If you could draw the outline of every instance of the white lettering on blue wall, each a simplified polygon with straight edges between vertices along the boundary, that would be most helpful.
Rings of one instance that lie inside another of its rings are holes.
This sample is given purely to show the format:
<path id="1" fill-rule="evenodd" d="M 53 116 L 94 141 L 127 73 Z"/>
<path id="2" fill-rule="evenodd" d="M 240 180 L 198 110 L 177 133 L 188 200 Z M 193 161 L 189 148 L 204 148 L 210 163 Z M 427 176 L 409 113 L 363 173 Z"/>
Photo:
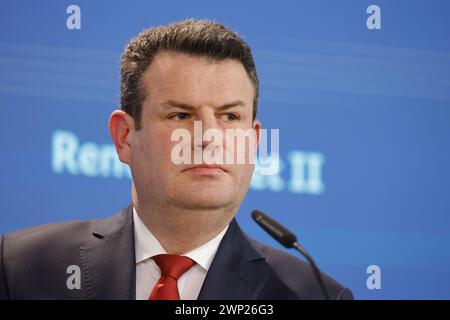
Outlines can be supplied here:
<path id="1" fill-rule="evenodd" d="M 54 173 L 59 174 L 81 175 L 89 177 L 120 178 L 126 177 L 131 178 L 131 172 L 128 166 L 120 161 L 117 155 L 114 145 L 110 144 L 99 144 L 92 142 L 87 142 L 81 143 L 76 135 L 72 132 L 64 130 L 58 130 L 53 132 L 52 137 L 52 169 Z"/>
<path id="2" fill-rule="evenodd" d="M 52 135 L 52 169 L 55 174 L 81 175 L 88 177 L 117 178 L 131 178 L 131 172 L 128 166 L 120 161 L 113 144 L 99 144 L 91 141 L 81 142 L 75 133 L 65 130 L 55 130 Z M 325 160 L 324 154 L 317 152 L 310 152 L 298 150 L 292 150 L 288 155 L 286 161 L 274 155 L 270 157 L 272 163 L 260 163 L 256 158 L 255 169 L 249 188 L 256 191 L 266 190 L 276 192 L 288 191 L 295 194 L 306 194 L 317 195 L 324 192 L 325 186 L 322 177 L 322 170 Z M 278 169 L 275 174 L 267 175 L 262 171 L 269 170 L 271 166 Z"/>

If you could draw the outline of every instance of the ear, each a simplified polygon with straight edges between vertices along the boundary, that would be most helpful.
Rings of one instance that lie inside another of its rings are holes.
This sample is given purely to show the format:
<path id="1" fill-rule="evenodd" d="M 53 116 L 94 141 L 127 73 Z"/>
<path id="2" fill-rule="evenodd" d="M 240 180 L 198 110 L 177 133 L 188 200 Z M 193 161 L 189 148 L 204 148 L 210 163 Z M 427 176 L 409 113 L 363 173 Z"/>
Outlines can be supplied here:
<path id="1" fill-rule="evenodd" d="M 261 139 L 261 126 L 262 128 L 261 122 L 257 119 L 256 118 L 253 122 L 253 128 L 256 132 L 257 138 L 257 146 L 259 146 Z"/>
<path id="2" fill-rule="evenodd" d="M 118 156 L 121 161 L 126 164 L 130 165 L 131 161 L 131 138 L 134 131 L 134 119 L 130 115 L 125 112 L 121 110 L 114 110 L 109 119 L 109 128 L 110 134 L 115 145 Z"/>

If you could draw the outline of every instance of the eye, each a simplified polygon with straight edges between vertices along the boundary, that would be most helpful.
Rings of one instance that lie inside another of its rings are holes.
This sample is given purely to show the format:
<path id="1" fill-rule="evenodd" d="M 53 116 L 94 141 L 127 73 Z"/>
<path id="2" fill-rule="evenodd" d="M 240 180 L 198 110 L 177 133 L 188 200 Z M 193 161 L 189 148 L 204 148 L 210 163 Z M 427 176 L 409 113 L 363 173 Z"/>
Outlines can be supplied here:
<path id="1" fill-rule="evenodd" d="M 226 113 L 222 115 L 225 117 L 226 121 L 236 121 L 240 120 L 240 118 L 239 114 L 235 113 Z"/>
<path id="2" fill-rule="evenodd" d="M 181 113 L 177 113 L 170 116 L 169 118 L 172 119 L 179 121 L 182 121 L 187 119 L 191 116 L 187 113 L 185 113 L 179 112 Z"/>

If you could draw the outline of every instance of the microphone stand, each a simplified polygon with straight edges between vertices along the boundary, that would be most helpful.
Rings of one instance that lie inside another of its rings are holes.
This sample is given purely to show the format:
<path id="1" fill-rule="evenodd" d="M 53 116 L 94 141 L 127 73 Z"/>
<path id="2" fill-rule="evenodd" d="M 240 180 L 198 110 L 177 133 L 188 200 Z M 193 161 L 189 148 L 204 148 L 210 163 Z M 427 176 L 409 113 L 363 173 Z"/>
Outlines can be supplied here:
<path id="1" fill-rule="evenodd" d="M 306 259 L 310 265 L 317 280 L 325 297 L 326 300 L 331 300 L 328 292 L 324 284 L 322 276 L 320 272 L 320 271 L 312 258 L 307 251 L 303 248 L 302 248 L 298 242 L 293 242 L 292 247 L 302 254 Z"/>

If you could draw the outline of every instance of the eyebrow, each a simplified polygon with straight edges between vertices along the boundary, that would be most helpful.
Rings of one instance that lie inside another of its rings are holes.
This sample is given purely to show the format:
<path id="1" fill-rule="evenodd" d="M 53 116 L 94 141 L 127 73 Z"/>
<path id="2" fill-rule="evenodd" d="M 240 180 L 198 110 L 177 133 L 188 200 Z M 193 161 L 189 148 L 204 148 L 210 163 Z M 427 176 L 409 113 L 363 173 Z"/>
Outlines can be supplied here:
<path id="1" fill-rule="evenodd" d="M 177 108 L 185 110 L 192 110 L 196 109 L 194 106 L 173 100 L 168 100 L 161 105 L 167 108 Z M 241 107 L 245 107 L 246 105 L 243 101 L 239 100 L 237 100 L 232 102 L 224 104 L 217 108 L 217 109 L 221 110 L 225 110 L 230 108 L 239 106 Z"/>

